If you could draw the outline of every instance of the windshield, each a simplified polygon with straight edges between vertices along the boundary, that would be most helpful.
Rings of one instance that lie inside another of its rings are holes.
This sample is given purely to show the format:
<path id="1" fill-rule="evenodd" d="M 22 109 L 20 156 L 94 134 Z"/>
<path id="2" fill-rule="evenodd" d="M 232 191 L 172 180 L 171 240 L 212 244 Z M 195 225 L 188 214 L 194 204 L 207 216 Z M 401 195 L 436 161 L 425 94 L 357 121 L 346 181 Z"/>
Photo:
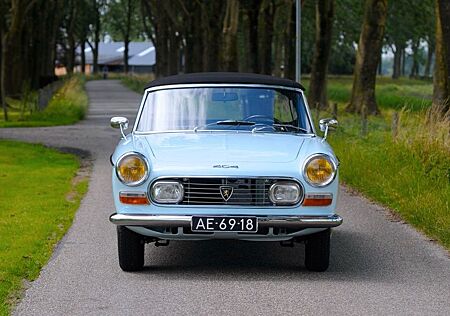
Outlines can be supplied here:
<path id="1" fill-rule="evenodd" d="M 138 132 L 190 130 L 196 131 L 211 130 L 238 130 L 258 132 L 277 132 L 312 133 L 311 127 L 303 100 L 302 95 L 295 91 L 285 89 L 238 87 L 198 87 L 192 88 L 168 89 L 148 92 L 137 127 Z"/>

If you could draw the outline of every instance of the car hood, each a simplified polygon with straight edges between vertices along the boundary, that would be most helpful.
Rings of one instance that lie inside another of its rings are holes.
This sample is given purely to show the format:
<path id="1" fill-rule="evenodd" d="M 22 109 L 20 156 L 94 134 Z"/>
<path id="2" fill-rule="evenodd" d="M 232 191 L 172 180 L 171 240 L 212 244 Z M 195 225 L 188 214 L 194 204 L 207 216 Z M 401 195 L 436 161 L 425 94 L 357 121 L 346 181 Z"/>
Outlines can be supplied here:
<path id="1" fill-rule="evenodd" d="M 159 133 L 137 136 L 136 141 L 148 149 L 150 155 L 156 160 L 167 162 L 210 162 L 216 164 L 230 164 L 242 162 L 275 163 L 291 162 L 297 159 L 300 150 L 304 141 L 304 136 L 291 134 L 247 133 L 194 132 L 190 133 Z"/>

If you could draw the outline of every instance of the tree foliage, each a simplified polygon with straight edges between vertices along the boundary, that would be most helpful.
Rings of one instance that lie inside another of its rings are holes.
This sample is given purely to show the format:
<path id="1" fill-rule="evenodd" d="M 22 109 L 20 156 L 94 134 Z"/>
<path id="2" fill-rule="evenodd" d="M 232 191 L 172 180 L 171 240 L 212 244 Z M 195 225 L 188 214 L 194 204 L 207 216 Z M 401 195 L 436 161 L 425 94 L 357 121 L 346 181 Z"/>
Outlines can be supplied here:
<path id="1" fill-rule="evenodd" d="M 84 50 L 91 49 L 93 57 L 93 73 L 98 71 L 99 43 L 106 38 L 125 43 L 123 66 L 127 73 L 129 55 L 128 42 L 135 40 L 152 41 L 156 49 L 155 73 L 157 77 L 184 72 L 215 71 L 219 70 L 263 73 L 295 79 L 295 23 L 296 9 L 295 0 L 172 0 L 168 1 L 154 0 L 0 0 L 1 19 L 0 24 L 0 74 L 0 94 L 5 118 L 9 109 L 5 97 L 19 97 L 24 85 L 36 89 L 53 80 L 55 65 L 63 65 L 70 74 L 79 66 L 84 71 L 85 59 Z M 303 73 L 312 73 L 312 87 L 310 94 L 314 104 L 319 103 L 326 107 L 326 73 L 341 74 L 357 74 L 361 63 L 360 50 L 361 26 L 367 17 L 364 13 L 367 1 L 355 0 L 302 0 L 301 68 Z M 434 14 L 435 3 L 446 3 L 438 0 L 393 0 L 388 2 L 385 33 L 380 44 L 384 51 L 391 51 L 394 56 L 392 72 L 394 78 L 407 74 L 414 76 L 430 75 L 433 71 L 434 55 L 440 63 L 440 57 L 434 51 L 443 49 L 444 42 L 436 42 Z M 372 64 L 368 80 L 375 83 L 372 68 L 379 66 L 381 50 L 377 45 L 375 54 L 369 54 Z M 325 3 L 334 3 L 332 19 L 329 10 L 321 9 Z M 370 107 L 376 104 L 373 96 Z"/>

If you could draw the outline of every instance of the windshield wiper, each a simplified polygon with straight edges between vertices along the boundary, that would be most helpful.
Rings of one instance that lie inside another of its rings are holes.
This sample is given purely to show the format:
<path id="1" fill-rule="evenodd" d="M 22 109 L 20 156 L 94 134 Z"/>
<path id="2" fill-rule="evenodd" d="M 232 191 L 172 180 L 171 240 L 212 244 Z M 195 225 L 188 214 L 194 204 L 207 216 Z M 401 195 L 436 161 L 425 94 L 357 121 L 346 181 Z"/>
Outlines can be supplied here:
<path id="1" fill-rule="evenodd" d="M 220 125 L 224 125 L 241 126 L 239 125 L 248 126 L 255 125 L 255 122 L 240 120 L 222 120 L 224 121 L 219 121 L 214 124 Z"/>
<path id="2" fill-rule="evenodd" d="M 205 125 L 199 126 L 194 127 L 193 131 L 196 132 L 200 129 L 203 129 L 213 125 L 219 125 L 238 126 L 251 126 L 256 124 L 255 122 L 240 120 L 221 120 L 223 121 L 219 121 L 211 123 Z"/>
<path id="3" fill-rule="evenodd" d="M 289 124 L 273 124 L 274 127 L 288 128 L 292 128 L 298 131 L 304 132 L 305 133 L 309 133 L 309 131 L 303 128 Z"/>

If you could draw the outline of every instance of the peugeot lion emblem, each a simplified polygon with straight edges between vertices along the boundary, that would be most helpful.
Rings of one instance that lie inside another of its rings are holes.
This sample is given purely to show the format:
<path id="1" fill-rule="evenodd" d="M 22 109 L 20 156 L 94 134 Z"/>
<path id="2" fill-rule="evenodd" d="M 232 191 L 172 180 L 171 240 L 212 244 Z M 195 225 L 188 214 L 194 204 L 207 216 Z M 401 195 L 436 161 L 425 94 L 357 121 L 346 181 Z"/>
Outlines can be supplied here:
<path id="1" fill-rule="evenodd" d="M 223 201 L 228 201 L 231 197 L 233 193 L 233 187 L 229 186 L 222 186 L 220 187 L 220 191 L 222 198 L 225 200 Z"/>

